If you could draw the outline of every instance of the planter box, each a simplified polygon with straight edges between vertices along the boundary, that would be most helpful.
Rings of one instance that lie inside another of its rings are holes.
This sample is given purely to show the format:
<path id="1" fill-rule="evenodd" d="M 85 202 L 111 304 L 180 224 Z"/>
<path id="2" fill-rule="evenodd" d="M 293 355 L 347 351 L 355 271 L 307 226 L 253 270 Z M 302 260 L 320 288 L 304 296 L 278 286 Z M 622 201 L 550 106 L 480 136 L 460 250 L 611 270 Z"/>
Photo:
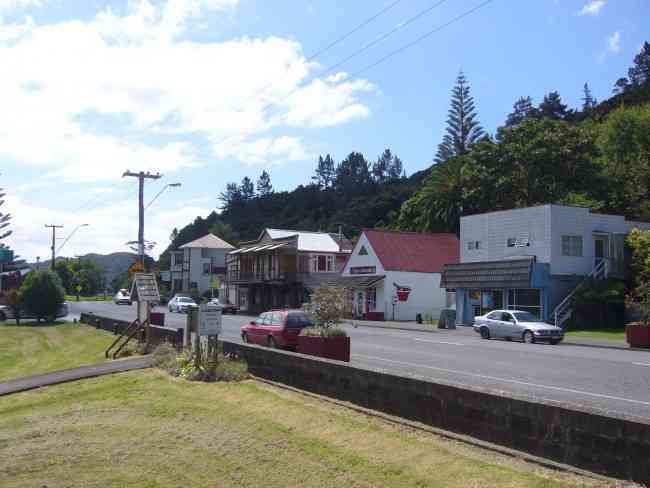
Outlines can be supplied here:
<path id="1" fill-rule="evenodd" d="M 636 323 L 631 323 L 626 326 L 625 330 L 626 334 L 626 340 L 631 347 L 650 347 L 650 327 L 643 326 Z"/>
<path id="2" fill-rule="evenodd" d="M 297 352 L 304 354 L 330 359 L 348 362 L 350 361 L 350 337 L 325 337 L 303 336 L 298 336 L 298 341 Z"/>

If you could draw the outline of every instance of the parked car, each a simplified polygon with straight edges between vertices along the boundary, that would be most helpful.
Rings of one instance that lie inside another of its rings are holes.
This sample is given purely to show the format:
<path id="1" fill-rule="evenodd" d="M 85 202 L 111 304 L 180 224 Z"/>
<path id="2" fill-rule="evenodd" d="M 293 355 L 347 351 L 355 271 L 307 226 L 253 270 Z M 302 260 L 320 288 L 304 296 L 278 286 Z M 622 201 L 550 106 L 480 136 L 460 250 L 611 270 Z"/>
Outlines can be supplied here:
<path id="1" fill-rule="evenodd" d="M 222 314 L 232 314 L 234 315 L 238 313 L 239 309 L 237 305 L 229 303 L 225 303 L 221 302 L 218 298 L 214 298 L 209 301 L 209 304 L 221 307 Z"/>
<path id="2" fill-rule="evenodd" d="M 521 340 L 526 343 L 545 342 L 552 344 L 557 344 L 563 340 L 564 336 L 564 332 L 562 328 L 546 323 L 533 314 L 527 311 L 511 310 L 494 310 L 484 315 L 475 317 L 474 330 L 481 335 L 482 338 L 487 339 L 494 337 L 500 338 Z"/>
<path id="3" fill-rule="evenodd" d="M 168 303 L 168 308 L 169 312 L 173 312 L 186 313 L 190 308 L 194 308 L 198 307 L 198 306 L 193 299 L 187 296 L 176 294 Z"/>
<path id="4" fill-rule="evenodd" d="M 309 316 L 303 310 L 277 310 L 263 313 L 248 324 L 241 326 L 241 335 L 243 343 L 249 343 L 268 346 L 274 348 L 285 348 L 294 349 L 297 347 L 298 337 L 302 329 L 314 325 Z"/>
<path id="5" fill-rule="evenodd" d="M 116 294 L 114 297 L 114 303 L 117 305 L 131 305 L 132 303 L 131 296 L 128 290 L 126 289 L 120 289 Z"/>
<path id="6" fill-rule="evenodd" d="M 8 306 L 4 305 L 0 305 L 0 322 L 3 321 L 15 318 L 12 309 Z M 69 307 L 68 302 L 63 302 L 59 307 L 56 313 L 56 318 L 61 318 L 65 317 L 69 315 Z M 20 316 L 20 320 L 27 319 L 36 319 L 37 317 L 32 313 L 25 309 L 21 309 Z"/>

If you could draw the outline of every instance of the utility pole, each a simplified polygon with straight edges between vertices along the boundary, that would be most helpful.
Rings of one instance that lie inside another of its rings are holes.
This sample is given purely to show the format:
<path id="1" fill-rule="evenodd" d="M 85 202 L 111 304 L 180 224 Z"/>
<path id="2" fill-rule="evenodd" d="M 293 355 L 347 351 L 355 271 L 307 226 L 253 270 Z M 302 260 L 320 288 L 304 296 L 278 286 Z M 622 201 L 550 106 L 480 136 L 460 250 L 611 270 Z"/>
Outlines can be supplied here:
<path id="1" fill-rule="evenodd" d="M 138 240 L 138 258 L 144 268 L 145 262 L 144 227 L 144 185 L 145 179 L 151 179 L 155 180 L 160 178 L 163 176 L 158 173 L 154 175 L 148 172 L 131 172 L 127 170 L 123 173 L 122 177 L 134 177 L 138 178 L 139 188 L 139 217 Z"/>
<path id="2" fill-rule="evenodd" d="M 52 240 L 51 251 L 52 255 L 51 260 L 51 268 L 53 272 L 55 269 L 55 265 L 56 243 L 56 229 L 59 228 L 63 228 L 63 225 L 47 225 L 46 223 L 45 227 L 47 228 L 51 228 L 52 230 Z"/>

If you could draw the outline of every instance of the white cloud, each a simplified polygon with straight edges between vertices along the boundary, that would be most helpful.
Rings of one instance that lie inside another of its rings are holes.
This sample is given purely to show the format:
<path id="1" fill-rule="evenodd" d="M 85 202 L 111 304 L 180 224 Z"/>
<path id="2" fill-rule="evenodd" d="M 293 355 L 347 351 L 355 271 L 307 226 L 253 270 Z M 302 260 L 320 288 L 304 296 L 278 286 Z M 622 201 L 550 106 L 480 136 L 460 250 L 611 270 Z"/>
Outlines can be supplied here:
<path id="1" fill-rule="evenodd" d="M 161 5 L 148 0 L 132 0 L 123 15 L 106 8 L 88 21 L 73 20 L 38 26 L 31 18 L 19 23 L 0 25 L 0 57 L 3 61 L 3 75 L 0 80 L 0 157 L 28 165 L 47 167 L 47 173 L 68 181 L 98 181 L 118 178 L 126 167 L 135 170 L 154 169 L 167 172 L 199 165 L 193 138 L 202 137 L 211 142 L 232 138 L 249 147 L 240 157 L 258 161 L 257 150 L 267 139 L 278 155 L 293 160 L 306 154 L 299 144 L 289 147 L 281 145 L 293 139 L 274 139 L 263 135 L 268 129 L 289 126 L 295 128 L 327 127 L 368 116 L 370 110 L 357 99 L 358 95 L 373 89 L 366 81 L 348 81 L 345 74 L 334 74 L 323 80 L 316 79 L 305 84 L 318 67 L 303 58 L 299 43 L 275 37 L 260 39 L 242 38 L 218 43 L 198 42 L 178 37 L 187 33 L 192 21 L 210 9 L 224 10 L 236 5 L 239 0 L 169 0 Z"/>
<path id="2" fill-rule="evenodd" d="M 591 0 L 586 3 L 578 13 L 578 15 L 584 15 L 597 16 L 606 3 L 605 0 Z"/>
<path id="3" fill-rule="evenodd" d="M 616 53 L 620 52 L 620 40 L 621 36 L 619 31 L 615 31 L 612 35 L 608 37 L 607 42 L 608 46 L 607 47 L 607 51 L 611 53 Z"/>
<path id="4" fill-rule="evenodd" d="M 0 10 L 6 10 L 26 8 L 33 7 L 41 7 L 45 4 L 45 0 L 0 0 Z"/>
<path id="5" fill-rule="evenodd" d="M 104 254 L 119 251 L 130 251 L 125 242 L 137 240 L 137 202 L 135 198 L 121 199 L 109 207 L 104 206 L 71 212 L 67 210 L 55 210 L 48 206 L 34 205 L 19 197 L 7 195 L 6 209 L 16 217 L 11 222 L 12 235 L 4 241 L 19 253 L 25 260 L 34 261 L 38 255 L 43 260 L 50 258 L 51 233 L 44 228 L 44 224 L 56 223 L 65 227 L 57 231 L 58 237 L 64 238 L 70 234 L 80 222 L 90 223 L 89 227 L 80 228 L 60 252 L 61 256 L 72 256 L 92 251 Z M 207 216 L 212 210 L 203 206 L 188 206 L 184 205 L 170 211 L 152 208 L 147 214 L 145 230 L 145 239 L 158 243 L 151 253 L 156 257 L 167 247 L 171 230 L 193 220 L 197 216 Z M 56 239 L 59 245 L 64 241 Z"/>
<path id="6" fill-rule="evenodd" d="M 216 145 L 214 149 L 215 154 L 221 158 L 234 158 L 241 162 L 251 166 L 256 165 L 264 165 L 283 164 L 287 162 L 300 161 L 306 160 L 310 155 L 299 138 L 287 136 L 276 137 L 266 137 L 251 141 L 240 138 L 233 138 Z"/>

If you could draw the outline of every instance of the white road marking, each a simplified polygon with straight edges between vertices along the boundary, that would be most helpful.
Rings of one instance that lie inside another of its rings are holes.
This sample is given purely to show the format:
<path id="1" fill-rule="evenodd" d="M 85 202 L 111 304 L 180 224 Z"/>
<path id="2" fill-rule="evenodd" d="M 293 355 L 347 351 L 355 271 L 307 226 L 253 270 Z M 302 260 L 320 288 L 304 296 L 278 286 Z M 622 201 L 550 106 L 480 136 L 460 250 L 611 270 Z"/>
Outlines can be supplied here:
<path id="1" fill-rule="evenodd" d="M 453 345 L 462 346 L 465 344 L 455 342 L 441 341 L 430 340 L 424 339 L 412 338 L 413 341 L 431 343 Z"/>
<path id="2" fill-rule="evenodd" d="M 650 363 L 635 362 L 632 364 L 636 365 L 641 366 L 646 366 L 650 367 Z"/>
<path id="3" fill-rule="evenodd" d="M 367 359 L 387 362 L 412 367 L 424 368 L 454 374 L 459 374 L 472 377 L 492 380 L 552 390 L 578 394 L 593 397 L 620 401 L 632 403 L 646 406 L 650 406 L 650 402 L 643 401 L 584 391 L 561 387 L 545 385 L 498 377 L 443 368 L 414 363 L 405 362 L 392 360 L 378 357 L 355 354 L 354 356 Z"/>

